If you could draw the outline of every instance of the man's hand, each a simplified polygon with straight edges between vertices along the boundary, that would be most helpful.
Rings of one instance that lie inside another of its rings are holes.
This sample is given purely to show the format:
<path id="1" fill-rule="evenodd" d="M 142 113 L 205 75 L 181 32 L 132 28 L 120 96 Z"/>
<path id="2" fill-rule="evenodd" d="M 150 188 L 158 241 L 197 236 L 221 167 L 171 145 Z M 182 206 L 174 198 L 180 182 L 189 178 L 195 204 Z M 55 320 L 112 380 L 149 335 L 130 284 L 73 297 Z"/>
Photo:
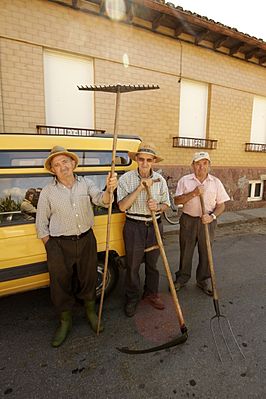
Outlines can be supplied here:
<path id="1" fill-rule="evenodd" d="M 198 196 L 199 196 L 204 193 L 204 186 L 202 185 L 197 186 L 192 192 L 193 194 L 193 197 Z"/>
<path id="2" fill-rule="evenodd" d="M 149 207 L 150 211 L 157 211 L 158 209 L 158 203 L 153 199 L 151 199 L 147 201 L 148 209 Z"/>
<path id="3" fill-rule="evenodd" d="M 110 192 L 112 188 L 113 192 L 114 190 L 117 186 L 117 172 L 116 174 L 115 172 L 111 178 L 111 174 L 109 171 L 106 181 L 106 191 Z"/>
<path id="4" fill-rule="evenodd" d="M 202 215 L 201 219 L 203 224 L 208 224 L 212 222 L 214 221 L 212 220 L 214 220 L 212 216 L 208 214 L 203 214 L 205 215 Z"/>
<path id="5" fill-rule="evenodd" d="M 49 235 L 44 237 L 43 236 L 42 240 L 44 244 L 45 245 L 48 241 L 50 237 Z"/>

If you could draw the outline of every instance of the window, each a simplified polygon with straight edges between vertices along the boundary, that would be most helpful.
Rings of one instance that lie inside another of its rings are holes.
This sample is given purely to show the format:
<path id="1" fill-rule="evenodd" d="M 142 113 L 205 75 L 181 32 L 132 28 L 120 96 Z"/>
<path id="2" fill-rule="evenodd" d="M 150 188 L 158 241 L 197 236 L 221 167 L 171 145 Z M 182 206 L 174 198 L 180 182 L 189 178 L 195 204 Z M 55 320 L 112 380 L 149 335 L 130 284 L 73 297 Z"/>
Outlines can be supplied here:
<path id="1" fill-rule="evenodd" d="M 263 199 L 263 193 L 264 181 L 259 180 L 255 180 L 253 181 L 249 181 L 249 182 L 248 201 L 259 201 Z"/>
<path id="2" fill-rule="evenodd" d="M 24 211 L 23 205 L 23 201 L 27 192 L 35 189 L 35 193 L 32 203 L 37 209 L 39 195 L 42 189 L 46 184 L 54 178 L 51 176 L 44 176 L 29 175 L 25 176 L 9 176 L 0 178 L 0 226 L 5 225 L 27 223 L 35 223 L 35 215 L 30 215 Z M 107 172 L 91 174 L 82 174 L 85 178 L 93 181 L 101 190 L 105 190 Z M 108 213 L 108 209 L 94 206 L 94 215 L 100 215 Z M 119 212 L 116 200 L 116 191 L 114 193 L 113 213 Z"/>
<path id="3" fill-rule="evenodd" d="M 264 144 L 266 144 L 266 98 L 256 96 L 254 97 L 253 106 L 252 120 L 251 131 L 251 137 L 250 139 L 251 143 Z"/>
<path id="4" fill-rule="evenodd" d="M 2 177 L 0 180 L 0 225 L 12 224 L 16 224 L 28 222 L 35 223 L 35 214 L 31 217 L 24 212 L 22 203 L 27 191 L 30 189 L 37 189 L 36 192 L 40 193 L 41 189 L 51 180 L 51 176 L 37 176 L 39 177 L 29 175 L 25 177 L 19 176 Z M 34 204 L 35 208 L 37 208 L 38 196 L 34 198 Z"/>
<path id="5" fill-rule="evenodd" d="M 179 127 L 179 136 L 186 138 L 195 138 L 195 146 L 200 146 L 197 139 L 204 139 L 206 136 L 207 116 L 208 104 L 208 85 L 204 83 L 196 82 L 184 79 L 182 79 L 181 83 L 180 104 Z"/>
<path id="6" fill-rule="evenodd" d="M 44 73 L 45 95 L 46 125 L 85 128 L 94 128 L 94 96 L 92 92 L 86 91 L 79 91 L 77 85 L 93 85 L 93 63 L 90 59 L 49 51 L 45 51 L 44 56 Z"/>
<path id="7" fill-rule="evenodd" d="M 39 167 L 43 168 L 44 163 L 45 159 L 49 156 L 51 150 L 43 151 L 24 151 L 0 150 L 0 167 L 5 168 L 15 168 L 19 166 L 20 168 Z M 69 151 L 75 152 L 78 156 L 80 161 L 79 164 L 81 166 L 95 165 L 106 166 L 110 166 L 112 161 L 112 151 L 98 151 L 90 150 L 92 151 L 72 150 Z M 117 151 L 115 162 L 116 166 L 125 165 L 130 165 L 131 161 L 126 151 Z"/>

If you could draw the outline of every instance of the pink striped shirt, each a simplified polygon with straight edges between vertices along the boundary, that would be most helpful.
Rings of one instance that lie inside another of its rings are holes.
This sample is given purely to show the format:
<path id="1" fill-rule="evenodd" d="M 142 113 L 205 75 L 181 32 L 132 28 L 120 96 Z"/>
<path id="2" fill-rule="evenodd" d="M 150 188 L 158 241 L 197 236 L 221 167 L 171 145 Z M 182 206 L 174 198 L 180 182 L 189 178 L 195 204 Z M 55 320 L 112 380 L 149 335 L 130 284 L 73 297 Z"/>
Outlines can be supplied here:
<path id="1" fill-rule="evenodd" d="M 197 186 L 202 185 L 204 186 L 204 192 L 203 196 L 206 210 L 206 213 L 212 213 L 215 209 L 217 204 L 221 204 L 231 199 L 230 198 L 227 193 L 223 185 L 219 179 L 212 175 L 208 174 L 206 178 L 202 184 L 196 177 L 194 173 L 187 175 L 183 176 L 178 182 L 175 195 L 178 196 L 189 193 L 194 190 Z M 183 212 L 191 216 L 196 217 L 201 217 L 202 215 L 200 200 L 200 196 L 196 196 L 189 201 L 183 205 Z"/>

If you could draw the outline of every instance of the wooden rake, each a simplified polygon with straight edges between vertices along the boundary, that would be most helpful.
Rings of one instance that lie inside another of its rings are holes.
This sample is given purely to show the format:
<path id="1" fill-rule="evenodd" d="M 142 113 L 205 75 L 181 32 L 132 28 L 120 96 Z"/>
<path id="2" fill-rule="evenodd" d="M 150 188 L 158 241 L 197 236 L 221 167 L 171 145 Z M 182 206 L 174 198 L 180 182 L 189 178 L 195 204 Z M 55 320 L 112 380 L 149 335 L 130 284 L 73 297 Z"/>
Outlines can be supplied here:
<path id="1" fill-rule="evenodd" d="M 120 108 L 121 94 L 135 91 L 159 89 L 159 85 L 127 85 L 117 84 L 115 85 L 83 86 L 78 86 L 78 89 L 84 91 L 96 91 L 112 93 L 116 93 L 115 117 L 114 122 L 114 129 L 113 140 L 112 153 L 111 172 L 111 177 L 113 177 L 115 172 L 115 162 L 117 142 L 118 128 L 118 121 Z M 112 202 L 110 202 L 108 209 L 107 229 L 106 240 L 106 248 L 104 268 L 102 289 L 99 309 L 97 331 L 97 335 L 99 335 L 100 326 L 102 314 L 103 305 L 106 282 L 108 268 L 109 248 L 111 226 Z M 113 188 L 110 192 L 111 199 L 113 195 Z"/>
<path id="2" fill-rule="evenodd" d="M 218 296 L 214 267 L 210 238 L 208 225 L 204 223 L 206 245 L 207 249 L 208 261 L 211 278 L 212 287 L 213 293 L 213 302 L 215 311 L 215 315 L 210 319 L 210 326 L 214 343 L 218 354 L 219 359 L 222 363 L 222 352 L 219 348 L 217 335 L 215 333 L 215 329 L 220 333 L 220 337 L 219 341 L 223 342 L 225 348 L 231 359 L 233 359 L 232 351 L 229 345 L 229 341 L 230 337 L 232 342 L 233 340 L 234 345 L 239 351 L 241 355 L 245 358 L 245 357 L 237 341 L 232 329 L 231 325 L 229 321 L 225 315 L 221 314 L 219 306 Z M 203 196 L 201 193 L 200 197 L 200 201 L 203 215 L 205 214 L 205 206 Z M 225 336 L 225 329 L 227 329 L 227 333 Z M 217 326 L 215 327 L 216 322 L 217 322 Z M 228 336 L 228 339 L 225 337 Z"/>

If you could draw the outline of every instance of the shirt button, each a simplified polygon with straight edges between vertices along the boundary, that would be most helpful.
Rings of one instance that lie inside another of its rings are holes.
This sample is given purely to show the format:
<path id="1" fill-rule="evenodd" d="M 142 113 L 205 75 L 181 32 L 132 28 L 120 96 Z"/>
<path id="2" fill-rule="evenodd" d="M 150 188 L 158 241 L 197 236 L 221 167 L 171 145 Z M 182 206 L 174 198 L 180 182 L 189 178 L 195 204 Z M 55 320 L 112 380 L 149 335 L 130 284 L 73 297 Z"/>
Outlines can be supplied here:
<path id="1" fill-rule="evenodd" d="M 80 215 L 76 214 L 76 218 L 77 217 Z"/>

